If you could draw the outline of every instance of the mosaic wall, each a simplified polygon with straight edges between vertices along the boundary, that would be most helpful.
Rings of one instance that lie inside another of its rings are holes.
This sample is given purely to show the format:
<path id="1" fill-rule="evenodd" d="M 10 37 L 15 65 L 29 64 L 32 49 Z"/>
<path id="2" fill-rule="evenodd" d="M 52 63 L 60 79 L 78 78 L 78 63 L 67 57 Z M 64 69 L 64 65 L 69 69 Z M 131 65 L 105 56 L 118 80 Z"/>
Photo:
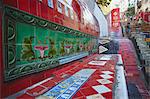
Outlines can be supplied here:
<path id="1" fill-rule="evenodd" d="M 5 81 L 11 80 L 29 74 L 53 68 L 60 65 L 58 61 L 62 59 L 66 56 L 73 56 L 81 53 L 82 52 L 96 52 L 97 50 L 97 38 L 93 36 L 88 34 L 82 33 L 79 31 L 68 28 L 39 18 L 9 7 L 5 7 L 4 26 L 5 31 L 4 34 L 4 40 L 5 62 L 6 66 L 5 67 Z"/>

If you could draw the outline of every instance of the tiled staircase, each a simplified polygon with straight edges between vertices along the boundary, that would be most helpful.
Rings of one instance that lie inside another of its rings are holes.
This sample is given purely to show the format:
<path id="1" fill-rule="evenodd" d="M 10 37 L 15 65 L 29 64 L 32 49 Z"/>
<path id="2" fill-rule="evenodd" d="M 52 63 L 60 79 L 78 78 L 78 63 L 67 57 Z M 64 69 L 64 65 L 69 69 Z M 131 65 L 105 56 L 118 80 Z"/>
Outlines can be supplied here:
<path id="1" fill-rule="evenodd" d="M 145 77 L 146 80 L 148 85 L 147 85 L 150 90 L 150 48 L 148 44 L 147 43 L 146 41 L 145 43 L 145 38 L 146 38 L 144 34 L 136 34 L 134 37 L 134 38 L 136 42 L 134 45 L 137 46 L 137 47 L 139 51 L 140 52 L 136 54 L 139 54 L 138 57 L 139 55 L 139 59 L 141 60 L 142 71 L 143 70 Z"/>
<path id="2" fill-rule="evenodd" d="M 123 40 L 119 40 L 119 49 L 118 53 L 122 55 L 122 58 L 124 65 L 126 73 L 126 77 L 127 83 L 131 83 L 135 85 L 137 88 L 142 97 L 142 99 L 149 99 L 150 97 L 150 96 L 146 87 L 144 83 L 143 77 L 141 77 L 141 72 L 138 68 L 138 64 L 137 59 L 135 52 L 134 47 L 131 41 L 127 39 L 121 39 Z M 136 98 L 134 99 L 138 99 L 140 98 Z M 138 44 L 140 45 L 139 41 Z M 129 94 L 130 96 L 130 93 Z"/>

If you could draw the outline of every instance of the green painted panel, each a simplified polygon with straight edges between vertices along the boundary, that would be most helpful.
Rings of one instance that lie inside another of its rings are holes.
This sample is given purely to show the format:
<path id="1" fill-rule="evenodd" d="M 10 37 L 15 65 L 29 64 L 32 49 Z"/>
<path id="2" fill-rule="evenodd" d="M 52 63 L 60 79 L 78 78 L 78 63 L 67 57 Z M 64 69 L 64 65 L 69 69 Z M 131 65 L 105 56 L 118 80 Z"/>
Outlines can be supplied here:
<path id="1" fill-rule="evenodd" d="M 85 34 L 75 30 L 50 22 L 30 15 L 8 7 L 6 7 L 5 20 L 5 29 L 6 29 L 4 34 L 5 39 L 5 43 L 8 42 L 8 45 L 5 46 L 6 49 L 5 58 L 8 63 L 6 66 L 5 71 L 5 79 L 6 81 L 10 80 L 29 74 L 53 68 L 57 66 L 59 66 L 59 60 L 63 59 L 69 56 L 73 56 L 74 55 L 79 54 L 82 52 L 95 52 L 97 48 L 97 39 L 90 35 Z"/>
<path id="2" fill-rule="evenodd" d="M 17 22 L 16 25 L 16 52 L 17 52 L 16 54 L 17 60 L 16 64 L 19 65 L 25 63 L 25 64 L 29 62 L 23 60 L 25 60 L 25 59 L 21 57 L 25 57 L 25 55 L 27 55 L 26 57 L 30 59 L 30 58 L 34 57 L 34 52 L 33 54 L 32 50 L 30 52 L 30 44 L 29 46 L 30 42 L 31 41 L 32 41 L 31 43 L 34 47 L 35 43 L 35 41 L 33 40 L 29 40 L 32 39 L 34 37 L 34 33 L 35 27 L 30 25 Z M 31 47 L 32 49 L 32 45 Z"/>

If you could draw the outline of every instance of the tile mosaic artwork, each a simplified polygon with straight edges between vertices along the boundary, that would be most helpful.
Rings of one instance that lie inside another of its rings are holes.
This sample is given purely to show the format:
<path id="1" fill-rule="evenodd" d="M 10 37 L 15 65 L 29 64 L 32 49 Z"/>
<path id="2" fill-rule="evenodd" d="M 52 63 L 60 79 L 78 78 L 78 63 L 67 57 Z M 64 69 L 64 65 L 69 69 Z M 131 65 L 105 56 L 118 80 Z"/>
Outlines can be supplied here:
<path id="1" fill-rule="evenodd" d="M 79 71 L 67 79 L 57 85 L 51 89 L 47 92 L 42 95 L 42 96 L 37 97 L 37 99 L 41 98 L 40 97 L 45 99 L 49 98 L 50 99 L 68 99 L 72 97 L 77 91 L 88 79 L 96 70 L 97 69 L 83 69 Z"/>
<path id="2" fill-rule="evenodd" d="M 112 74 L 113 74 L 113 72 L 107 71 L 102 71 L 102 73 L 107 74 L 105 75 Z"/>
<path id="3" fill-rule="evenodd" d="M 103 53 L 104 52 L 108 51 L 108 49 L 107 48 L 103 46 L 99 46 L 99 54 Z"/>
<path id="4" fill-rule="evenodd" d="M 110 42 L 110 40 L 100 40 L 99 43 L 102 44 L 106 44 Z"/>
<path id="5" fill-rule="evenodd" d="M 113 82 L 107 79 L 98 79 L 97 81 L 102 84 L 111 84 Z"/>
<path id="6" fill-rule="evenodd" d="M 105 55 L 101 57 L 100 60 L 111 60 L 112 56 L 113 55 Z"/>
<path id="7" fill-rule="evenodd" d="M 106 61 L 91 61 L 87 64 L 92 65 L 105 65 L 106 63 Z"/>
<path id="8" fill-rule="evenodd" d="M 95 94 L 93 95 L 87 96 L 86 99 L 107 99 L 105 98 L 100 94 Z"/>
<path id="9" fill-rule="evenodd" d="M 96 86 L 92 86 L 97 92 L 102 94 L 103 93 L 110 92 L 111 90 L 107 87 L 104 85 L 98 85 Z"/>
<path id="10" fill-rule="evenodd" d="M 112 76 L 104 74 L 103 74 L 99 76 L 103 77 L 101 78 L 107 79 L 114 78 Z"/>

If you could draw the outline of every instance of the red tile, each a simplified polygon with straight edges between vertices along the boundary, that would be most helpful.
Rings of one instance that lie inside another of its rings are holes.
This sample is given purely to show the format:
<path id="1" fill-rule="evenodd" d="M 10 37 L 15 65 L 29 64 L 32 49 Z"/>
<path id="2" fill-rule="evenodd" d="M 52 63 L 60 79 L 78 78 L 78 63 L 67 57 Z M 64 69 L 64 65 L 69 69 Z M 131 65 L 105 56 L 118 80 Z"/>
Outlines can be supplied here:
<path id="1" fill-rule="evenodd" d="M 48 6 L 42 3 L 41 6 L 41 17 L 45 19 L 48 19 Z"/>
<path id="2" fill-rule="evenodd" d="M 111 79 L 108 79 L 114 83 L 115 79 L 116 78 L 109 78 Z"/>
<path id="3" fill-rule="evenodd" d="M 49 89 L 56 85 L 55 82 L 54 82 L 51 80 L 48 81 L 44 83 L 40 85 L 42 85 L 48 88 Z"/>
<path id="4" fill-rule="evenodd" d="M 50 7 L 48 10 L 48 20 L 54 22 L 53 13 L 53 11 Z"/>
<path id="5" fill-rule="evenodd" d="M 41 3 L 39 2 L 37 2 L 37 14 L 40 18 L 41 16 Z"/>
<path id="6" fill-rule="evenodd" d="M 88 83 L 86 81 L 86 84 L 85 82 L 81 88 L 85 88 L 89 87 Z"/>
<path id="7" fill-rule="evenodd" d="M 74 73 L 75 72 L 67 71 L 66 74 L 73 75 Z"/>
<path id="8" fill-rule="evenodd" d="M 64 72 L 60 72 L 59 70 L 53 73 L 55 75 L 62 75 L 63 73 Z"/>
<path id="9" fill-rule="evenodd" d="M 97 69 L 92 75 L 100 75 L 101 73 L 101 71 Z"/>
<path id="10" fill-rule="evenodd" d="M 45 71 L 44 74 L 45 79 L 46 78 L 53 77 L 53 73 L 50 69 L 50 71 Z"/>
<path id="11" fill-rule="evenodd" d="M 95 80 L 96 82 L 97 79 L 101 79 L 102 77 L 98 74 L 96 75 L 94 75 L 89 78 L 91 80 Z"/>
<path id="12" fill-rule="evenodd" d="M 41 86 L 37 86 L 37 87 L 27 90 L 26 93 L 28 93 L 34 96 L 37 96 L 42 94 L 48 90 L 48 89 L 45 88 Z M 36 93 L 36 94 L 35 95 L 35 93 Z"/>
<path id="13" fill-rule="evenodd" d="M 83 94 L 79 91 L 71 98 L 76 98 L 83 97 Z"/>
<path id="14" fill-rule="evenodd" d="M 112 90 L 113 84 L 105 84 L 105 86 Z"/>
<path id="15" fill-rule="evenodd" d="M 84 96 L 80 96 L 82 97 L 72 98 L 73 99 L 86 99 L 86 97 Z"/>
<path id="16" fill-rule="evenodd" d="M 16 99 L 34 99 L 36 98 L 27 94 L 23 94 L 23 95 L 17 97 Z"/>
<path id="17" fill-rule="evenodd" d="M 30 8 L 30 0 L 18 0 L 18 5 L 19 3 L 18 7 L 19 5 L 19 9 L 24 11 L 29 12 Z"/>
<path id="18" fill-rule="evenodd" d="M 2 94 L 4 98 L 5 97 L 13 93 L 10 93 L 9 86 L 8 84 L 2 84 L 1 87 L 2 91 L 1 89 L 1 96 Z"/>
<path id="19" fill-rule="evenodd" d="M 37 3 L 38 5 L 37 0 L 30 0 L 30 13 L 34 15 L 37 15 Z"/>
<path id="20" fill-rule="evenodd" d="M 28 80 L 24 79 L 23 80 L 19 79 L 21 80 L 15 81 L 14 82 L 7 84 L 10 86 L 9 89 L 10 93 L 13 94 L 11 93 L 15 93 L 30 86 L 30 80 L 26 79 Z"/>
<path id="21" fill-rule="evenodd" d="M 75 68 L 70 70 L 73 72 L 78 72 L 80 70 Z"/>
<path id="22" fill-rule="evenodd" d="M 48 5 L 48 0 L 42 0 L 42 3 L 46 5 Z"/>
<path id="23" fill-rule="evenodd" d="M 3 3 L 10 6 L 17 7 L 17 1 L 19 0 L 3 0 Z"/>
<path id="24" fill-rule="evenodd" d="M 92 94 L 97 94 L 99 92 L 97 92 L 91 87 L 87 87 L 89 88 L 85 88 L 80 90 L 84 95 L 85 96 L 94 95 Z"/>
<path id="25" fill-rule="evenodd" d="M 39 82 L 43 80 L 44 80 L 44 75 L 41 71 L 40 73 L 32 75 L 33 78 L 31 79 L 31 83 L 34 84 Z"/>
<path id="26" fill-rule="evenodd" d="M 107 99 L 112 99 L 112 92 L 106 92 L 108 93 L 104 93 L 101 95 Z"/>
<path id="27" fill-rule="evenodd" d="M 101 84 L 97 81 L 95 80 L 91 80 L 87 82 L 89 84 L 87 85 L 94 86 L 99 85 Z"/>
<path id="28" fill-rule="evenodd" d="M 53 82 L 57 83 L 61 82 L 64 78 L 58 77 L 53 77 L 55 78 L 51 79 Z"/>

